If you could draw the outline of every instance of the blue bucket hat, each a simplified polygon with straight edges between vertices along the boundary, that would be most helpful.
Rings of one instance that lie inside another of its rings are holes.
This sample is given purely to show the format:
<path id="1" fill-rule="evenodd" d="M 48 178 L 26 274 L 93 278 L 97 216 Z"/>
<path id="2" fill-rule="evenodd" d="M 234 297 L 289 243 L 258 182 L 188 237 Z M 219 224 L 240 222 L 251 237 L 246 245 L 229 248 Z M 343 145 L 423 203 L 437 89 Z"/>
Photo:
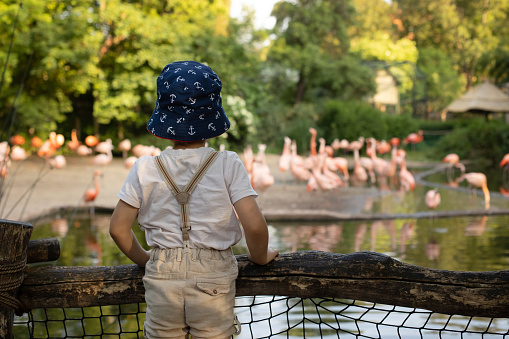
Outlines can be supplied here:
<path id="1" fill-rule="evenodd" d="M 230 128 L 230 123 L 222 106 L 222 100 L 220 94 L 222 84 L 218 76 L 209 66 L 193 61 L 179 61 L 166 65 L 157 80 L 157 99 L 155 108 L 147 126 L 148 131 L 158 137 L 171 140 L 191 142 L 209 139 L 221 135 Z"/>

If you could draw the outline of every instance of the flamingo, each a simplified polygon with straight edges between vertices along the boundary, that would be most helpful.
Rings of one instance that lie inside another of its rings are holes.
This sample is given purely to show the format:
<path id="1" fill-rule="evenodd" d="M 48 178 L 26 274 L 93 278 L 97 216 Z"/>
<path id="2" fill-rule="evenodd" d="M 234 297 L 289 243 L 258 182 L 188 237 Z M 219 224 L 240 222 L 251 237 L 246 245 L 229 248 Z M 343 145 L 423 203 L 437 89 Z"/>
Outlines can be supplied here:
<path id="1" fill-rule="evenodd" d="M 48 162 L 51 167 L 51 168 L 60 169 L 66 166 L 67 162 L 66 163 L 66 158 L 62 155 L 58 155 L 54 157 L 49 159 Z"/>
<path id="2" fill-rule="evenodd" d="M 284 140 L 284 144 L 282 153 L 280 157 L 279 162 L 280 172 L 284 172 L 288 170 L 290 166 L 291 156 L 291 139 L 285 135 Z"/>
<path id="3" fill-rule="evenodd" d="M 507 153 L 502 159 L 500 163 L 500 168 L 503 168 L 503 182 L 504 184 L 507 180 L 507 176 L 508 177 L 507 173 L 509 173 L 509 153 Z"/>
<path id="4" fill-rule="evenodd" d="M 405 158 L 407 153 L 403 150 L 398 150 L 397 153 L 400 166 L 400 174 L 399 172 L 400 182 L 401 188 L 406 191 L 410 190 L 413 191 L 415 187 L 415 179 L 412 174 L 408 171 Z"/>
<path id="5" fill-rule="evenodd" d="M 266 146 L 265 144 L 258 144 L 258 152 L 255 160 L 253 164 L 252 185 L 255 190 L 263 192 L 268 188 L 274 184 L 274 177 L 270 174 L 270 169 L 266 162 L 265 152 Z"/>
<path id="6" fill-rule="evenodd" d="M 333 159 L 329 157 L 329 152 L 333 149 L 329 146 L 325 146 L 325 139 L 320 137 L 319 141 L 320 145 L 319 152 L 319 159 L 321 172 L 325 176 L 330 180 L 334 182 L 336 186 L 344 186 L 344 184 L 340 177 L 336 173 L 332 172 L 338 169 L 330 162 Z M 330 151 L 326 151 L 329 147 Z"/>
<path id="7" fill-rule="evenodd" d="M 79 145 L 76 151 L 78 155 L 82 156 L 86 156 L 92 154 L 92 149 L 88 147 L 85 145 Z"/>
<path id="8" fill-rule="evenodd" d="M 374 138 L 370 138 L 370 142 L 371 148 L 370 157 L 372 161 L 374 171 L 377 175 L 385 177 L 388 170 L 389 164 L 388 162 L 383 159 L 379 158 L 376 156 L 377 150 L 376 141 Z"/>
<path id="9" fill-rule="evenodd" d="M 37 150 L 37 155 L 41 157 L 48 158 L 52 156 L 56 151 L 61 146 L 64 144 L 64 139 L 63 135 L 59 134 L 57 136 L 56 132 L 51 132 L 48 139 L 42 143 L 41 147 Z"/>
<path id="10" fill-rule="evenodd" d="M 97 197 L 99 193 L 99 185 L 98 176 L 102 176 L 102 172 L 98 170 L 95 170 L 93 176 L 94 184 L 94 188 L 87 189 L 84 194 L 83 199 L 85 203 L 90 203 L 94 202 Z M 92 204 L 90 210 L 92 214 L 94 210 L 94 208 Z"/>
<path id="11" fill-rule="evenodd" d="M 111 152 L 114 148 L 113 144 L 111 139 L 107 139 L 106 141 L 100 142 L 95 146 L 95 151 L 101 153 L 106 153 Z"/>
<path id="12" fill-rule="evenodd" d="M 17 145 L 21 146 L 21 145 L 25 144 L 25 138 L 20 135 L 16 134 L 17 135 L 13 135 L 9 140 L 10 144 L 13 145 Z"/>
<path id="13" fill-rule="evenodd" d="M 441 196 L 437 189 L 435 187 L 435 189 L 427 191 L 425 197 L 425 202 L 429 209 L 436 209 L 436 207 L 440 204 L 441 200 Z"/>
<path id="14" fill-rule="evenodd" d="M 38 148 L 42 146 L 42 141 L 38 136 L 34 136 L 33 138 L 32 136 L 30 143 L 32 148 Z"/>
<path id="15" fill-rule="evenodd" d="M 297 180 L 302 181 L 309 181 L 312 176 L 311 172 L 303 166 L 304 161 L 301 157 L 297 155 L 297 148 L 295 140 L 292 140 L 291 149 L 291 153 L 290 170 L 292 174 Z"/>
<path id="16" fill-rule="evenodd" d="M 138 158 L 134 156 L 129 156 L 131 157 L 127 157 L 124 161 L 124 167 L 127 169 L 133 168 L 132 167 Z"/>
<path id="17" fill-rule="evenodd" d="M 481 173 L 473 172 L 469 172 L 471 173 L 466 173 L 461 175 L 457 180 L 458 183 L 466 180 L 469 185 L 476 188 L 481 188 L 484 194 L 485 200 L 485 208 L 487 211 L 490 207 L 490 194 L 487 185 L 487 179 L 485 174 Z M 474 195 L 476 192 L 474 189 Z"/>
<path id="18" fill-rule="evenodd" d="M 85 144 L 89 147 L 95 147 L 99 142 L 99 141 L 96 136 L 90 135 L 85 138 Z"/>
<path id="19" fill-rule="evenodd" d="M 67 144 L 67 147 L 72 151 L 76 151 L 81 144 L 77 137 L 77 133 L 76 129 L 72 129 L 71 134 L 71 142 L 70 140 Z"/>
<path id="20" fill-rule="evenodd" d="M 354 166 L 353 173 L 352 175 L 355 180 L 356 181 L 362 184 L 366 183 L 368 178 L 368 175 L 365 168 L 361 166 L 359 159 L 359 151 L 357 148 L 353 149 L 354 153 Z"/>
<path id="21" fill-rule="evenodd" d="M 348 164 L 348 160 L 342 157 L 333 157 L 334 149 L 330 146 L 325 146 L 325 151 L 328 156 L 327 158 L 326 156 L 326 165 L 331 171 L 335 171 L 339 170 L 343 175 L 344 179 L 347 180 L 349 179 Z"/>
<path id="22" fill-rule="evenodd" d="M 379 144 L 376 147 L 377 152 L 381 155 L 382 155 L 391 151 L 391 144 L 389 143 L 385 140 L 381 140 Z"/>
<path id="23" fill-rule="evenodd" d="M 253 175 L 252 174 L 253 164 L 254 160 L 254 156 L 251 145 L 249 145 L 243 150 L 244 160 L 244 165 L 249 176 Z"/>
<path id="24" fill-rule="evenodd" d="M 27 157 L 28 156 L 26 150 L 17 145 L 16 145 L 11 148 L 10 157 L 12 160 L 17 161 L 25 160 Z"/>
<path id="25" fill-rule="evenodd" d="M 462 163 L 458 162 L 460 161 L 460 157 L 455 153 L 450 153 L 445 156 L 442 160 L 442 162 L 445 162 L 449 164 L 449 166 L 447 172 L 447 176 L 449 181 L 452 181 L 452 178 L 451 178 L 453 167 L 459 168 L 462 174 L 466 173 L 465 172 L 465 167 Z"/>
<path id="26" fill-rule="evenodd" d="M 403 139 L 403 144 L 411 144 L 413 149 L 414 149 L 415 144 L 419 143 L 423 141 L 423 130 L 420 130 L 416 133 L 412 133 Z"/>
<path id="27" fill-rule="evenodd" d="M 102 153 L 95 155 L 92 161 L 94 165 L 98 165 L 103 166 L 109 164 L 112 160 L 113 156 L 112 155 L 112 150 L 114 147 L 111 139 L 107 139 L 106 141 L 98 143 L 96 147 L 95 150 Z"/>

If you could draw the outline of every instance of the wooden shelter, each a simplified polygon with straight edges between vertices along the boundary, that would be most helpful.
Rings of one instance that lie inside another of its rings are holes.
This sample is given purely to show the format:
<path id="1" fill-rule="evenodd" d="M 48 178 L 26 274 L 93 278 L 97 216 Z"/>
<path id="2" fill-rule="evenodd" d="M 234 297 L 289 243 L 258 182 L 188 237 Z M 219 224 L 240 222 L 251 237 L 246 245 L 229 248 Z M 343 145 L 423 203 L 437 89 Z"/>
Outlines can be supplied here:
<path id="1" fill-rule="evenodd" d="M 463 113 L 467 112 L 484 114 L 487 120 L 489 113 L 509 113 L 509 96 L 489 81 L 487 80 L 482 83 L 475 86 L 445 108 L 448 112 L 459 113 Z"/>

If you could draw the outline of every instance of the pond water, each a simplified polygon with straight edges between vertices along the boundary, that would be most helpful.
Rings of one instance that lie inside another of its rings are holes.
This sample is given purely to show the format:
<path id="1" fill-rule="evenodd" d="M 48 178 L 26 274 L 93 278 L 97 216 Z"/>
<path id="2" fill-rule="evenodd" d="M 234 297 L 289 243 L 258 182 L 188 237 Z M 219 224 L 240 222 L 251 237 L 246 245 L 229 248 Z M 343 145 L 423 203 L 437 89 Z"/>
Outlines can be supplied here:
<path id="1" fill-rule="evenodd" d="M 315 250 L 346 254 L 358 251 L 374 251 L 386 254 L 402 262 L 431 268 L 458 271 L 492 271 L 509 269 L 509 214 L 463 216 L 439 218 L 431 213 L 424 217 L 353 221 L 291 222 L 270 222 L 271 245 L 283 253 L 304 250 Z M 81 210 L 75 214 L 65 213 L 41 217 L 34 225 L 32 239 L 59 237 L 61 245 L 61 256 L 53 265 L 74 266 L 115 265 L 132 263 L 117 249 L 108 232 L 110 213 L 93 213 Z M 411 192 L 386 191 L 363 195 L 358 213 L 410 214 L 424 211 L 429 212 L 424 202 L 424 193 L 432 186 L 437 186 L 442 196 L 442 202 L 437 209 L 437 213 L 441 211 L 484 211 L 484 199 L 482 193 L 474 197 L 466 186 L 451 187 L 444 183 L 444 173 L 438 173 L 426 177 L 426 181 Z M 499 333 L 508 333 L 509 319 L 496 319 L 491 323 L 459 317 L 429 321 L 426 314 L 419 316 L 418 312 L 412 315 L 414 323 L 425 322 L 429 324 L 445 322 L 450 326 L 461 328 L 467 326 L 480 328 L 487 326 Z M 302 317 L 298 311 L 287 310 L 292 300 L 286 299 L 270 303 L 275 310 L 260 309 L 254 313 L 264 314 L 282 311 L 285 318 L 278 323 L 277 316 L 271 323 L 272 329 L 284 328 L 293 317 Z M 337 338 L 335 331 L 311 324 L 307 326 L 306 338 Z M 501 194 L 493 192 L 491 210 L 509 209 L 509 199 Z M 368 337 L 378 337 L 379 330 L 386 333 L 385 338 L 399 337 L 389 332 L 396 330 L 390 327 L 385 330 L 373 325 L 371 329 L 360 330 Z M 237 298 L 237 306 L 257 303 L 264 304 L 269 297 Z M 240 307 L 238 312 L 241 322 L 250 322 L 254 312 Z M 316 305 L 299 305 L 310 318 L 316 317 Z M 254 325 L 254 334 L 259 335 L 267 330 L 266 322 L 260 321 Z M 233 248 L 236 254 L 246 253 L 246 242 L 242 241 Z M 351 317 L 366 311 L 361 307 L 351 306 Z M 303 338 L 302 331 L 296 328 L 287 338 Z M 420 331 L 401 336 L 407 338 L 421 338 Z M 138 238 L 144 243 L 144 236 L 138 227 L 133 227 Z M 441 338 L 457 338 L 458 334 L 441 333 Z M 341 328 L 355 327 L 357 323 L 346 321 Z M 248 330 L 237 338 L 251 338 Z M 479 334 L 465 334 L 461 337 L 478 338 Z M 400 313 L 399 318 L 410 317 L 405 313 Z M 329 309 L 343 306 L 330 304 Z M 141 320 L 136 318 L 133 322 L 137 323 Z"/>

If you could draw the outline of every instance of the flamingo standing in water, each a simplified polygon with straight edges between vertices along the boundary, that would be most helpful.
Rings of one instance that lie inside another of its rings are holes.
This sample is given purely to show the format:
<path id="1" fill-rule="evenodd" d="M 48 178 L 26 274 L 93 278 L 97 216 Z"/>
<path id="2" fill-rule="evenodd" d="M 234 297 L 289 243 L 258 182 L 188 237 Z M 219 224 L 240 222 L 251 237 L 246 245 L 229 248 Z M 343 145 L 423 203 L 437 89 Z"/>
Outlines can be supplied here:
<path id="1" fill-rule="evenodd" d="M 433 189 L 426 192 L 425 198 L 425 202 L 429 209 L 436 209 L 436 207 L 440 204 L 441 200 L 441 196 L 437 189 Z"/>
<path id="2" fill-rule="evenodd" d="M 93 203 L 97 197 L 99 193 L 99 185 L 98 176 L 102 176 L 102 172 L 98 170 L 96 170 L 93 175 L 94 185 L 94 187 L 86 190 L 83 197 L 84 202 L 88 204 L 91 204 L 90 210 L 91 214 L 94 214 L 94 207 Z"/>
<path id="3" fill-rule="evenodd" d="M 400 174 L 399 172 L 400 182 L 401 188 L 405 191 L 409 191 L 409 190 L 413 191 L 415 187 L 415 179 L 413 175 L 408 171 L 405 158 L 406 158 L 406 152 L 403 150 L 398 150 L 397 152 L 399 164 L 400 164 Z"/>
<path id="4" fill-rule="evenodd" d="M 461 175 L 457 180 L 458 183 L 466 180 L 469 185 L 476 188 L 481 188 L 484 194 L 485 200 L 485 208 L 487 211 L 490 207 L 490 194 L 487 185 L 487 179 L 485 174 L 474 172 L 466 173 Z M 476 195 L 476 191 L 474 188 L 474 195 Z"/>
<path id="5" fill-rule="evenodd" d="M 461 162 L 460 164 L 460 159 L 458 155 L 454 153 L 450 153 L 443 158 L 442 161 L 448 163 L 449 165 L 447 172 L 447 176 L 449 181 L 452 181 L 452 174 L 453 168 L 459 168 L 462 174 L 466 173 L 465 172 L 465 167 Z"/>

